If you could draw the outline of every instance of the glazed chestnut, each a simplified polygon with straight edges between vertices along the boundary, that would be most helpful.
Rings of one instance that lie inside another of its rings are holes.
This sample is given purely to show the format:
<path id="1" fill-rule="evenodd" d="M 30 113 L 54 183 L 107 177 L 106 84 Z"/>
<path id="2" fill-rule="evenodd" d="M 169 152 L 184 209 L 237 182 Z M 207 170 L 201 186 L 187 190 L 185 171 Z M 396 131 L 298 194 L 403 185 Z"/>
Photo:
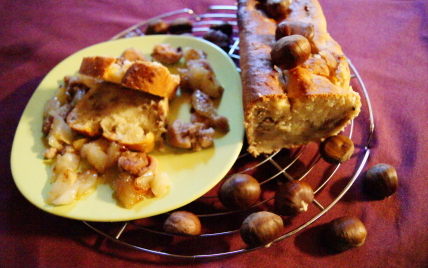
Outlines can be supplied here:
<path id="1" fill-rule="evenodd" d="M 351 139 L 345 136 L 341 135 L 335 135 L 329 137 L 322 142 L 319 149 L 322 158 L 327 162 L 331 164 L 337 164 L 342 163 L 350 159 L 354 151 L 354 145 Z"/>
<path id="2" fill-rule="evenodd" d="M 243 174 L 235 174 L 226 180 L 221 186 L 219 190 L 218 195 L 219 199 L 224 206 L 228 208 L 235 209 L 246 209 L 250 207 L 254 204 L 259 200 L 261 194 L 261 190 L 259 182 L 256 179 L 249 175 Z"/>
<path id="3" fill-rule="evenodd" d="M 372 167 L 368 170 L 364 179 L 364 186 L 366 191 L 371 195 L 376 198 L 382 199 L 388 197 L 392 195 L 397 191 L 398 187 L 398 178 L 397 173 L 394 167 L 388 164 L 384 163 L 380 163 Z"/>
<path id="4" fill-rule="evenodd" d="M 176 211 L 171 213 L 164 223 L 163 227 L 165 231 L 172 234 L 187 235 L 199 235 L 201 232 L 201 224 L 199 218 L 194 214 L 190 212 L 184 211 Z"/>
<path id="5" fill-rule="evenodd" d="M 271 242 L 273 242 L 276 238 L 280 237 L 283 231 L 283 221 L 281 217 L 273 213 L 265 211 L 261 211 L 249 215 L 243 222 L 241 226 L 240 231 L 241 237 L 245 243 L 251 246 L 255 246 L 266 245 L 266 247 L 269 247 Z"/>
<path id="6" fill-rule="evenodd" d="M 151 21 L 150 21 L 147 26 L 145 33 L 147 35 L 162 34 L 166 34 L 168 31 L 168 25 L 164 20 L 160 19 L 156 19 Z"/>
<path id="7" fill-rule="evenodd" d="M 335 250 L 339 251 L 343 251 L 358 247 L 363 245 L 365 241 L 367 235 L 367 231 L 364 225 L 358 218 L 351 216 L 345 216 L 336 219 L 327 224 L 327 229 L 325 233 L 328 246 Z"/>
<path id="8" fill-rule="evenodd" d="M 303 181 L 288 181 L 281 185 L 276 192 L 274 198 L 274 206 L 275 212 L 280 215 L 287 216 L 295 215 L 302 212 L 307 211 L 308 205 L 312 202 L 314 198 L 314 194 L 312 189 L 310 185 Z"/>
<path id="9" fill-rule="evenodd" d="M 289 9 L 290 3 L 291 5 L 292 0 L 266 0 L 265 5 L 266 12 L 269 17 L 276 19 L 284 18 L 287 14 Z"/>
<path id="10" fill-rule="evenodd" d="M 274 43 L 271 53 L 271 57 L 273 64 L 284 70 L 289 70 L 301 65 L 310 57 L 311 51 L 311 45 L 309 41 L 303 36 L 299 35 L 292 35 L 283 37 Z"/>
<path id="11" fill-rule="evenodd" d="M 191 21 L 189 19 L 185 18 L 177 18 L 172 21 L 169 26 L 169 32 L 176 35 L 188 33 L 192 33 L 193 25 Z"/>
<path id="12" fill-rule="evenodd" d="M 284 21 L 280 23 L 279 23 L 276 29 L 275 35 L 275 39 L 278 40 L 285 36 L 295 35 L 301 35 L 303 36 L 311 42 L 313 39 L 315 31 L 314 32 L 314 27 L 312 24 L 298 21 Z"/>

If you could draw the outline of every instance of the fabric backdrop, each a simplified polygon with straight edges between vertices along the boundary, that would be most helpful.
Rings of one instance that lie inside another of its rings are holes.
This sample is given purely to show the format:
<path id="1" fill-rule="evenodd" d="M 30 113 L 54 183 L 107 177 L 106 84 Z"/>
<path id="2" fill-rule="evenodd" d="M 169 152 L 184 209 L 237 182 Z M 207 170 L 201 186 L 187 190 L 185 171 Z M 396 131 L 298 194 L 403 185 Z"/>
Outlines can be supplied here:
<path id="1" fill-rule="evenodd" d="M 108 40 L 121 31 L 148 18 L 185 7 L 191 8 L 199 15 L 211 4 L 236 4 L 231 0 L 192 0 L 170 1 L 161 0 L 145 1 L 128 0 L 66 1 L 20 1 L 2 0 L 0 4 L 0 134 L 1 167 L 0 186 L 0 266 L 5 267 L 183 267 L 407 267 L 428 267 L 428 176 L 427 167 L 428 127 L 426 123 L 428 108 L 427 80 L 428 72 L 428 1 L 422 0 L 407 1 L 379 0 L 320 0 L 327 22 L 329 32 L 358 70 L 368 91 L 373 111 L 375 131 L 370 147 L 371 153 L 363 172 L 345 196 L 324 216 L 301 232 L 267 248 L 225 258 L 204 260 L 182 260 L 156 256 L 108 242 L 81 222 L 48 214 L 31 205 L 20 193 L 14 183 L 10 168 L 10 155 L 15 131 L 22 113 L 31 96 L 45 75 L 64 58 L 85 47 Z M 361 219 L 368 231 L 366 242 L 362 247 L 341 253 L 333 253 L 322 245 L 319 238 L 326 223 L 341 215 L 352 215 Z M 362 191 L 362 179 L 364 172 L 373 165 L 382 162 L 395 166 L 400 182 L 398 192 L 386 200 L 373 200 Z M 360 117 L 367 123 L 368 113 L 365 107 Z M 158 242 L 149 236 L 146 241 L 152 246 Z"/>

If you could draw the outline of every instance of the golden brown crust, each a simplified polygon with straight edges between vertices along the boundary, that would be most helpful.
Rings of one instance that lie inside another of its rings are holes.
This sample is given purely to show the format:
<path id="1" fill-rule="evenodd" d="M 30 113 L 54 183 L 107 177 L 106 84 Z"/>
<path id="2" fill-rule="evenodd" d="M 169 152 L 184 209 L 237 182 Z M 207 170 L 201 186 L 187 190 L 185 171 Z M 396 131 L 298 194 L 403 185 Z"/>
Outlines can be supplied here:
<path id="1" fill-rule="evenodd" d="M 137 60 L 132 62 L 123 58 L 117 58 L 104 56 L 83 57 L 79 72 L 80 74 L 100 79 L 110 82 L 117 83 L 130 88 L 146 92 L 158 96 L 170 99 L 174 98 L 180 82 L 180 77 L 177 75 L 171 74 L 167 68 L 158 62 L 153 62 Z"/>
<path id="2" fill-rule="evenodd" d="M 114 57 L 102 56 L 95 56 L 91 57 L 84 57 L 81 64 L 79 71 L 80 74 L 83 74 L 92 77 L 102 79 L 104 79 L 106 75 L 106 72 L 109 66 L 115 62 L 115 58 Z"/>
<path id="3" fill-rule="evenodd" d="M 275 21 L 269 19 L 263 14 L 255 9 L 255 1 L 248 1 L 248 7 L 245 1 L 239 1 L 238 20 L 240 31 L 240 57 L 241 75 L 245 92 L 243 96 L 243 102 L 244 106 L 251 106 L 252 101 L 258 100 L 260 97 L 270 95 L 283 94 L 282 90 L 279 85 L 278 77 L 278 73 L 272 66 L 270 52 L 275 41 L 274 35 L 276 27 Z"/>
<path id="4" fill-rule="evenodd" d="M 315 32 L 312 43 L 312 53 L 310 57 L 303 65 L 289 71 L 283 71 L 272 64 L 270 53 L 275 42 L 275 30 L 279 22 L 267 16 L 260 7 L 259 1 L 254 0 L 238 0 L 238 22 L 240 33 L 240 60 L 243 89 L 243 99 L 245 119 L 245 125 L 249 146 L 248 151 L 256 156 L 261 153 L 270 153 L 278 149 L 299 146 L 306 143 L 321 140 L 342 130 L 351 119 L 358 115 L 361 106 L 359 95 L 353 91 L 349 85 L 350 75 L 348 63 L 339 46 L 327 32 L 325 19 L 320 5 L 317 0 L 294 0 L 289 7 L 290 11 L 285 20 L 292 21 L 299 21 L 312 24 Z"/>
<path id="5" fill-rule="evenodd" d="M 121 83 L 123 85 L 135 89 L 142 90 L 151 94 L 164 97 L 171 99 L 174 97 L 178 88 L 180 80 L 179 76 L 175 75 L 171 75 L 169 71 L 166 67 L 159 63 L 155 62 L 147 62 L 137 61 L 130 66 L 123 77 Z"/>

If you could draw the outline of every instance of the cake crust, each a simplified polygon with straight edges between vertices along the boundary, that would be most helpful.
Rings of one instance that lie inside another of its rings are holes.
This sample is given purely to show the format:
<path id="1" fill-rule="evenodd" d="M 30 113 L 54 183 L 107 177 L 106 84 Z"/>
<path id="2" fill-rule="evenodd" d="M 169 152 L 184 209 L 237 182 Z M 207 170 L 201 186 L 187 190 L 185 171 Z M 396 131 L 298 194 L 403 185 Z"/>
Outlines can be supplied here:
<path id="1" fill-rule="evenodd" d="M 173 99 L 180 83 L 180 77 L 169 72 L 168 68 L 157 62 L 144 61 L 142 60 L 130 61 L 122 57 L 116 58 L 109 56 L 93 56 L 89 57 L 84 57 L 79 70 L 79 74 L 88 76 L 110 82 L 119 84 L 133 89 L 143 91 L 158 96 Z"/>

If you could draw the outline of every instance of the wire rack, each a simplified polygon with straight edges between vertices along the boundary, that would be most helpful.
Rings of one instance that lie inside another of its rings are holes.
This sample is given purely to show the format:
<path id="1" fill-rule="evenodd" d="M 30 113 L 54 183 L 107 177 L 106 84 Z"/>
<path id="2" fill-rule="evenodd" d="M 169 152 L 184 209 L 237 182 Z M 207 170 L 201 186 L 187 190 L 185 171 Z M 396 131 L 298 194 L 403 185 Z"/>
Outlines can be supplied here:
<path id="1" fill-rule="evenodd" d="M 363 96 L 362 100 L 363 106 L 359 117 L 355 120 L 345 129 L 344 134 L 353 139 L 356 149 L 351 160 L 339 165 L 331 165 L 324 162 L 318 152 L 319 144 L 315 143 L 290 150 L 285 148 L 270 155 L 265 155 L 255 158 L 247 153 L 245 143 L 241 153 L 236 162 L 224 179 L 236 173 L 247 173 L 259 180 L 263 192 L 260 202 L 247 210 L 237 211 L 231 211 L 224 208 L 217 198 L 217 193 L 220 183 L 202 197 L 180 209 L 194 212 L 200 219 L 203 227 L 203 234 L 195 237 L 178 236 L 165 233 L 162 229 L 162 225 L 168 214 L 127 222 L 111 223 L 83 222 L 89 227 L 108 240 L 128 248 L 143 252 L 172 258 L 191 259 L 201 259 L 223 257 L 253 251 L 264 247 L 249 247 L 241 241 L 239 233 L 240 225 L 245 217 L 256 211 L 265 210 L 272 210 L 272 201 L 276 187 L 286 180 L 305 180 L 314 188 L 315 200 L 309 207 L 308 211 L 290 219 L 284 218 L 285 228 L 283 235 L 274 241 L 270 245 L 277 243 L 301 231 L 313 223 L 330 210 L 348 191 L 360 175 L 370 155 L 370 143 L 374 130 L 374 120 L 368 94 L 363 82 L 352 62 L 348 59 L 351 71 L 351 86 Z M 239 44 L 237 20 L 236 16 L 237 6 L 210 6 L 203 15 L 197 15 L 192 10 L 187 8 L 164 14 L 139 23 L 116 35 L 112 39 L 124 38 L 144 35 L 147 24 L 152 20 L 161 18 L 168 22 L 179 17 L 185 17 L 191 20 L 193 24 L 192 35 L 202 38 L 211 25 L 227 22 L 232 25 L 234 30 L 228 55 L 235 61 L 239 72 Z M 345 176 L 336 176 L 340 167 L 344 170 Z"/>

